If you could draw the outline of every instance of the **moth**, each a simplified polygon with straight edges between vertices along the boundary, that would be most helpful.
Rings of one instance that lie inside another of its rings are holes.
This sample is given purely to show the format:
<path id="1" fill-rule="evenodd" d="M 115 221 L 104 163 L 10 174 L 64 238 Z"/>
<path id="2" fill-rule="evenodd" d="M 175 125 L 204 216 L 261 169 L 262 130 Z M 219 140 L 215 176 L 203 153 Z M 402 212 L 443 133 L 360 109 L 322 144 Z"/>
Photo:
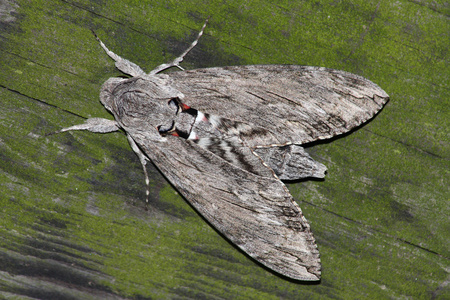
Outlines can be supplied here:
<path id="1" fill-rule="evenodd" d="M 295 180 L 311 177 L 324 178 L 326 169 L 324 165 L 312 159 L 301 145 L 345 133 L 372 118 L 390 98 L 379 86 L 365 78 L 342 71 L 318 67 L 291 65 L 257 65 L 218 67 L 190 70 L 184 70 L 180 65 L 184 57 L 197 43 L 204 31 L 206 22 L 194 42 L 178 57 L 170 63 L 160 65 L 148 73 L 135 64 L 110 51 L 96 35 L 99 44 L 115 62 L 116 67 L 130 78 L 109 78 L 101 88 L 100 101 L 116 120 L 97 118 L 87 119 L 85 123 L 65 128 L 59 131 L 84 130 L 99 133 L 124 131 L 132 148 L 141 162 L 145 175 L 147 202 L 149 194 L 149 180 L 145 166 L 150 160 L 196 210 L 214 227 L 249 256 L 275 272 L 296 280 L 317 281 L 321 279 L 321 265 L 318 250 L 310 226 L 282 180 Z M 177 67 L 182 71 L 167 73 L 160 73 L 172 67 Z"/>

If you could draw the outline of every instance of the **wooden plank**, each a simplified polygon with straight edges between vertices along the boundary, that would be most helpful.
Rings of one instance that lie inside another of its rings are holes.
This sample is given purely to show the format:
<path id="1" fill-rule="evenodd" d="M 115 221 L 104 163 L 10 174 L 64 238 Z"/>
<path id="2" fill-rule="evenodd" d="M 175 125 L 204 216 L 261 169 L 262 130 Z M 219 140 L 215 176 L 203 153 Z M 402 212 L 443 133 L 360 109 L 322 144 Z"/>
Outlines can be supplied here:
<path id="1" fill-rule="evenodd" d="M 226 1 L 206 5 L 200 1 L 57 1 L 17 1 L 2 1 L 0 19 L 0 294 L 5 297 L 15 296 L 44 299 L 198 298 L 213 299 L 313 299 L 448 298 L 449 242 L 449 129 L 448 8 L 444 2 L 432 1 L 276 1 Z M 326 180 L 289 183 L 288 187 L 310 221 L 321 253 L 323 277 L 319 284 L 306 284 L 286 280 L 259 266 L 216 233 L 176 192 L 158 171 L 151 167 L 151 203 L 149 212 L 144 210 L 145 186 L 140 165 L 122 133 L 104 135 L 78 132 L 48 136 L 44 134 L 81 122 L 91 116 L 111 118 L 98 101 L 99 88 L 106 79 L 120 74 L 92 36 L 90 29 L 95 30 L 109 48 L 148 71 L 157 65 L 171 60 L 184 50 L 194 38 L 207 16 L 212 16 L 204 36 L 182 64 L 187 68 L 243 64 L 263 64 L 282 63 L 325 66 L 359 74 L 377 83 L 390 94 L 391 100 L 379 116 L 358 131 L 332 141 L 314 144 L 307 151 L 329 168 Z"/>

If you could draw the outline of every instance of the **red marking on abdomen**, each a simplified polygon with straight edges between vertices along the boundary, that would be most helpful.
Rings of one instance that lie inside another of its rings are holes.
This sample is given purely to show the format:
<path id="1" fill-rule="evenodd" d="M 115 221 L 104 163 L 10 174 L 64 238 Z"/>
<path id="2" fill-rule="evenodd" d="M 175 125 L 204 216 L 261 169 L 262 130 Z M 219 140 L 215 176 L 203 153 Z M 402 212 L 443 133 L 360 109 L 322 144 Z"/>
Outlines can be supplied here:
<path id="1" fill-rule="evenodd" d="M 183 103 L 181 103 L 182 110 L 184 111 L 190 109 L 191 107 Z"/>

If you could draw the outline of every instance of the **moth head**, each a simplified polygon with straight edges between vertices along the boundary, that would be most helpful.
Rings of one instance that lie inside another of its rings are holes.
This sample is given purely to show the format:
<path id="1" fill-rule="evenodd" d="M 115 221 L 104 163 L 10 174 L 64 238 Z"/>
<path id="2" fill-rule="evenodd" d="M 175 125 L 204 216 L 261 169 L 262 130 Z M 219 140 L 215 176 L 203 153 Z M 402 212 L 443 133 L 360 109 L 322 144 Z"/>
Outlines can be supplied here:
<path id="1" fill-rule="evenodd" d="M 100 102 L 104 105 L 106 109 L 112 113 L 113 113 L 113 108 L 114 96 L 115 98 L 114 92 L 115 88 L 119 86 L 122 82 L 126 81 L 126 79 L 120 78 L 109 78 L 103 85 L 101 89 L 100 96 Z"/>
<path id="2" fill-rule="evenodd" d="M 129 130 L 138 130 L 144 132 L 151 137 L 158 139 L 167 134 L 170 134 L 174 128 L 176 119 L 182 108 L 182 104 L 180 100 L 183 96 L 183 94 L 166 84 L 164 80 L 155 76 L 149 76 L 148 78 L 136 77 L 128 79 L 115 78 L 111 78 L 103 85 L 100 98 L 102 103 L 114 116 L 124 129 Z"/>

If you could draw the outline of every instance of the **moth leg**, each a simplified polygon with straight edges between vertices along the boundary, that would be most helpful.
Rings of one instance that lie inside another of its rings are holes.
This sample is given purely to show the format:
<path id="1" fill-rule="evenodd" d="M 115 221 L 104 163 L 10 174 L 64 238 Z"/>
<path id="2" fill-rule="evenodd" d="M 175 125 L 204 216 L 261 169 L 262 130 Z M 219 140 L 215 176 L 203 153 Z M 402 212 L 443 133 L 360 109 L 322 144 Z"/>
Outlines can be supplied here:
<path id="1" fill-rule="evenodd" d="M 146 168 L 146 166 L 148 159 L 139 148 L 135 142 L 129 134 L 127 134 L 127 137 L 131 147 L 138 157 L 142 165 L 145 177 L 146 189 L 146 206 L 147 206 L 149 201 L 148 200 L 150 191 L 148 174 Z"/>
<path id="2" fill-rule="evenodd" d="M 199 33 L 197 37 L 185 51 L 178 57 L 171 62 L 170 63 L 162 64 L 158 66 L 148 74 L 152 75 L 156 74 L 164 70 L 172 67 L 176 67 L 182 70 L 185 70 L 179 65 L 183 60 L 184 56 L 186 55 L 197 45 L 198 41 L 203 34 L 205 28 L 208 22 L 208 18 L 204 24 Z"/>
<path id="3" fill-rule="evenodd" d="M 295 180 L 310 177 L 321 178 L 325 177 L 326 166 L 316 161 L 300 146 L 292 144 L 280 147 L 256 148 L 253 150 L 269 167 L 273 169 L 276 175 L 282 180 Z"/>
<path id="4" fill-rule="evenodd" d="M 100 44 L 101 46 L 108 55 L 109 56 L 116 62 L 115 65 L 119 70 L 126 74 L 133 76 L 133 77 L 146 75 L 146 74 L 139 66 L 132 62 L 128 60 L 121 57 L 108 49 L 95 33 L 96 32 L 92 31 L 95 37 Z"/>
<path id="5" fill-rule="evenodd" d="M 90 118 L 85 121 L 85 123 L 65 128 L 62 129 L 52 133 L 46 135 L 50 135 L 68 131 L 79 130 L 87 130 L 96 133 L 106 133 L 118 131 L 120 127 L 116 121 L 100 118 Z"/>

